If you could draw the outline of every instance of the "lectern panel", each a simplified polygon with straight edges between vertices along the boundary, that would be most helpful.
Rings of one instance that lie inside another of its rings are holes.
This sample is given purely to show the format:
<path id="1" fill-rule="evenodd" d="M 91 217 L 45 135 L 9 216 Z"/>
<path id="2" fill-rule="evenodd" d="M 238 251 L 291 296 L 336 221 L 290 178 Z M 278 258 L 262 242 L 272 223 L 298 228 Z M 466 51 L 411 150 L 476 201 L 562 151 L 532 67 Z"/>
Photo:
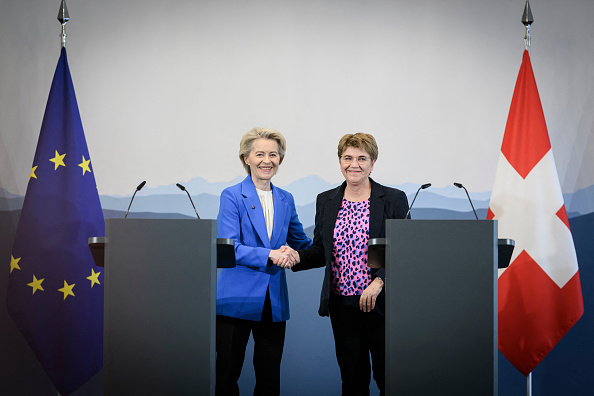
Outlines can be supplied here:
<path id="1" fill-rule="evenodd" d="M 216 224 L 213 220 L 126 219 L 107 219 L 106 224 L 105 275 L 104 372 L 104 395 L 155 394 L 214 394 L 214 376 L 216 257 Z"/>
<path id="2" fill-rule="evenodd" d="M 497 225 L 496 221 L 434 220 L 391 220 L 387 222 L 386 271 L 386 363 L 387 393 L 393 395 L 497 395 Z"/>

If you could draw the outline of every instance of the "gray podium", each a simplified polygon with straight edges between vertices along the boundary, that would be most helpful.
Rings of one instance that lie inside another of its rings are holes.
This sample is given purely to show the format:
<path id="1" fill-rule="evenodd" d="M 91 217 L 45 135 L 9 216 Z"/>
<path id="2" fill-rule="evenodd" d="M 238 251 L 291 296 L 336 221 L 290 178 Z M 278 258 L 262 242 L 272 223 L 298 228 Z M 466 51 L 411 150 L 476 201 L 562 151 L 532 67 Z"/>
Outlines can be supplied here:
<path id="1" fill-rule="evenodd" d="M 211 220 L 127 219 L 106 219 L 105 256 L 104 346 L 103 395 L 198 395 L 214 395 L 215 375 L 215 344 L 216 236 L 216 222 Z"/>
<path id="2" fill-rule="evenodd" d="M 497 221 L 479 220 L 387 220 L 386 228 L 386 395 L 498 395 L 497 311 Z"/>

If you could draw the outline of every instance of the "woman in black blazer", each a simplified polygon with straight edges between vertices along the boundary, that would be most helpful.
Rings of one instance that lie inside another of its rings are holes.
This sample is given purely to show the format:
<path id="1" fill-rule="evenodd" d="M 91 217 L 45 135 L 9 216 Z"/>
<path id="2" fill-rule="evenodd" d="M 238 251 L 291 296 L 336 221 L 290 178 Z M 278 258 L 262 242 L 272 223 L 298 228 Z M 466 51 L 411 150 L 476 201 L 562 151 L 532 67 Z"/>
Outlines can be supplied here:
<path id="1" fill-rule="evenodd" d="M 370 269 L 367 265 L 367 246 L 369 238 L 385 238 L 385 219 L 404 219 L 408 211 L 408 201 L 405 192 L 378 184 L 369 177 L 378 156 L 377 143 L 371 134 L 358 133 L 342 136 L 338 146 L 338 154 L 341 171 L 346 179 L 340 186 L 320 194 L 317 198 L 314 237 L 312 247 L 293 253 L 298 263 L 291 270 L 297 271 L 320 267 L 326 267 L 321 294 L 319 312 L 320 316 L 330 316 L 335 342 L 337 359 L 341 373 L 343 395 L 368 395 L 371 371 L 370 354 L 373 368 L 373 376 L 383 396 L 385 387 L 385 335 L 384 304 L 385 269 Z"/>

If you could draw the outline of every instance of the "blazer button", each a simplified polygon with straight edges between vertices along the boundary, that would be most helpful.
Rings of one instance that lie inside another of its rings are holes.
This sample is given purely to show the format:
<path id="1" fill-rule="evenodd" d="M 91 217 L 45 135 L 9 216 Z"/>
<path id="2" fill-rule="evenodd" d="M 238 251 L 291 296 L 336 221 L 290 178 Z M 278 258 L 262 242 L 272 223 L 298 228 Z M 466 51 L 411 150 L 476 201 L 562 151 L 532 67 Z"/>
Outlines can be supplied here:
<path id="1" fill-rule="evenodd" d="M 255 209 L 255 206 L 253 205 L 252 204 L 251 209 Z"/>

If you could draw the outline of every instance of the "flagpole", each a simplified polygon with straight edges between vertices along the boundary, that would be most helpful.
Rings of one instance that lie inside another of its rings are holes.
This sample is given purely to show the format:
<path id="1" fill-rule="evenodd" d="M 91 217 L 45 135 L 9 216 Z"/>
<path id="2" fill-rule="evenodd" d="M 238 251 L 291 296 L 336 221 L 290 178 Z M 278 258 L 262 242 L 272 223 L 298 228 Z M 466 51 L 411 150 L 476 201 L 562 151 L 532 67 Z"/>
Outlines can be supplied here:
<path id="1" fill-rule="evenodd" d="M 70 20 L 69 15 L 65 1 L 66 0 L 62 0 L 57 18 L 60 23 L 61 23 L 62 27 L 62 31 L 60 35 L 61 41 L 61 48 L 65 48 L 66 46 L 66 36 L 67 38 L 66 29 L 66 23 Z M 58 396 L 62 396 L 60 392 L 58 390 Z"/>
<path id="2" fill-rule="evenodd" d="M 61 38 L 61 46 L 62 48 L 66 47 L 66 23 L 70 20 L 69 15 L 65 0 L 62 0 L 60 8 L 57 19 L 62 25 L 62 32 L 60 36 Z"/>
<path id="3" fill-rule="evenodd" d="M 524 40 L 525 46 L 525 50 L 527 50 L 530 56 L 530 26 L 534 21 L 530 5 L 528 0 L 526 0 L 524 11 L 522 17 L 522 22 L 526 28 Z M 526 377 L 526 391 L 527 396 L 532 396 L 532 371 Z"/>

